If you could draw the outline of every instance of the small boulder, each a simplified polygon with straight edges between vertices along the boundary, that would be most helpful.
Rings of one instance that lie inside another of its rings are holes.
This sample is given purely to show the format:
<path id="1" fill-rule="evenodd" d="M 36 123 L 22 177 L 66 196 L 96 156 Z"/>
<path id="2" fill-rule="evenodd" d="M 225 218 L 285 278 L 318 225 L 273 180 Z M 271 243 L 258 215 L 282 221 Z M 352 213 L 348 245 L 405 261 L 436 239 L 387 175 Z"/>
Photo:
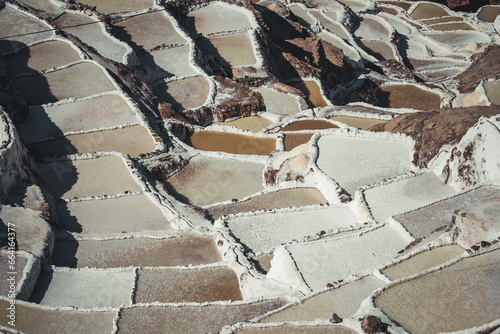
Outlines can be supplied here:
<path id="1" fill-rule="evenodd" d="M 377 317 L 370 315 L 366 317 L 363 319 L 361 326 L 363 333 L 370 334 L 379 333 L 383 331 L 384 325 L 381 320 Z"/>

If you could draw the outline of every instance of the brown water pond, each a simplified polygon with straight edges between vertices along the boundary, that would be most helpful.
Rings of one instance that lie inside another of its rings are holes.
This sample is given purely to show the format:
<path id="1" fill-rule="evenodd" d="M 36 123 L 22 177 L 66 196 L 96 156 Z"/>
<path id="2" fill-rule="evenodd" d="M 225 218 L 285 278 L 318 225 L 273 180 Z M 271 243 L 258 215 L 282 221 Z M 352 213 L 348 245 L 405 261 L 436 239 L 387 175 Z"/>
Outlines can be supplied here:
<path id="1" fill-rule="evenodd" d="M 500 6 L 484 6 L 481 10 L 478 15 L 478 18 L 483 21 L 493 23 L 498 15 L 500 15 Z"/>
<path id="2" fill-rule="evenodd" d="M 290 81 L 292 82 L 287 82 L 287 84 L 294 87 L 299 89 L 305 94 L 307 103 L 310 108 L 321 107 L 327 106 L 327 104 L 323 98 L 320 89 L 318 85 L 315 81 Z"/>
<path id="3" fill-rule="evenodd" d="M 339 128 L 339 126 L 325 120 L 303 120 L 301 121 L 297 121 L 290 124 L 284 127 L 279 130 L 280 132 L 287 131 L 313 130 L 317 130 L 335 128 Z"/>
<path id="4" fill-rule="evenodd" d="M 215 122 L 214 124 L 233 126 L 235 126 L 240 129 L 258 132 L 271 125 L 273 122 L 265 118 L 257 116 L 251 116 L 247 117 L 243 117 L 232 121 L 220 122 Z"/>
<path id="5" fill-rule="evenodd" d="M 378 100 L 378 105 L 383 107 L 398 108 L 411 108 L 421 110 L 425 110 L 438 109 L 440 106 L 441 97 L 437 94 L 412 85 L 392 85 L 388 86 L 385 86 L 376 91 L 375 95 Z"/>
<path id="6" fill-rule="evenodd" d="M 415 9 L 414 9 L 410 15 L 413 18 L 418 20 L 431 18 L 438 17 L 449 16 L 449 14 L 446 10 L 439 6 L 435 4 L 431 3 L 419 3 Z"/>
<path id="7" fill-rule="evenodd" d="M 372 118 L 365 118 L 349 116 L 331 116 L 330 119 L 341 122 L 349 126 L 350 126 L 364 130 L 366 130 L 375 125 L 380 124 L 387 122 L 387 120 L 376 119 Z"/>
<path id="8" fill-rule="evenodd" d="M 283 142 L 285 151 L 290 151 L 296 147 L 303 144 L 307 143 L 311 139 L 314 134 L 312 133 L 294 133 L 293 132 L 285 134 Z"/>
<path id="9" fill-rule="evenodd" d="M 319 326 L 315 325 L 305 326 L 297 326 L 287 325 L 285 326 L 274 327 L 254 328 L 247 328 L 235 331 L 235 333 L 242 334 L 305 334 L 356 334 L 358 333 L 348 327 L 340 326 Z"/>
<path id="10" fill-rule="evenodd" d="M 207 151 L 219 151 L 234 154 L 269 155 L 276 150 L 276 138 L 256 137 L 252 137 L 244 135 L 231 133 L 210 131 L 203 131 L 201 132 L 195 132 L 187 138 L 187 143 L 197 149 Z"/>

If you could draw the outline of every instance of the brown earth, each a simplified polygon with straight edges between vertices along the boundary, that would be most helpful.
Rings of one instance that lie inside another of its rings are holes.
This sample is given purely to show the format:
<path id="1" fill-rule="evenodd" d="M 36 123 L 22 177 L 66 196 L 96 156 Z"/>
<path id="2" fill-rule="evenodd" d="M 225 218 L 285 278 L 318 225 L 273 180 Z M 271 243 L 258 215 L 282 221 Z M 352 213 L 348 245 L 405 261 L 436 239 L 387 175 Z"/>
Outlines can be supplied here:
<path id="1" fill-rule="evenodd" d="M 466 108 L 446 108 L 438 110 L 426 111 L 402 115 L 394 118 L 386 123 L 375 125 L 369 129 L 377 132 L 386 131 L 396 133 L 403 133 L 408 135 L 413 138 L 416 142 L 414 158 L 414 163 L 421 167 L 426 167 L 429 162 L 439 151 L 442 146 L 446 144 L 451 144 L 459 142 L 469 128 L 473 126 L 481 116 L 490 117 L 500 113 L 500 106 L 478 106 Z"/>
<path id="2" fill-rule="evenodd" d="M 492 46 L 489 46 L 484 52 L 473 55 L 473 62 L 467 70 L 457 76 L 457 78 L 460 82 L 458 89 L 461 93 L 469 93 L 475 90 L 478 84 L 484 79 L 491 78 L 500 79 L 500 46 L 496 45 Z"/>

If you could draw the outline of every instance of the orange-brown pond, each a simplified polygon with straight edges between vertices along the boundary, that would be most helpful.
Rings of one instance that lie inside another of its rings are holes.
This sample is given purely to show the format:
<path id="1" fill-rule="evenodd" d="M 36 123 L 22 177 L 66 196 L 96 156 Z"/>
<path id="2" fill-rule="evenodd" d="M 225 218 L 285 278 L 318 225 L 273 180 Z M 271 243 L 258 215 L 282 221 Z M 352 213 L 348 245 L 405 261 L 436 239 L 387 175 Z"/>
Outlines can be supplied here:
<path id="1" fill-rule="evenodd" d="M 327 104 L 323 98 L 320 89 L 318 85 L 315 81 L 293 81 L 291 82 L 287 82 L 287 84 L 296 88 L 300 90 L 305 94 L 307 103 L 310 108 L 321 107 L 327 106 Z"/>
<path id="2" fill-rule="evenodd" d="M 425 110 L 438 109 L 440 106 L 441 97 L 437 94 L 423 89 L 413 85 L 391 85 L 389 86 L 385 86 L 376 91 L 376 97 L 378 101 L 378 105 L 383 107 L 398 108 L 411 108 L 421 110 Z"/>
<path id="3" fill-rule="evenodd" d="M 106 268 L 135 266 L 148 267 L 160 266 L 197 265 L 221 261 L 221 257 L 213 238 L 205 236 L 186 235 L 186 236 L 164 239 L 134 238 L 114 240 L 57 240 L 52 261 L 53 265 L 78 268 L 87 267 Z"/>
<path id="4" fill-rule="evenodd" d="M 449 16 L 449 14 L 446 10 L 439 6 L 435 4 L 431 3 L 421 3 L 417 5 L 417 6 L 410 15 L 413 18 L 418 20 L 437 17 Z"/>
<path id="5" fill-rule="evenodd" d="M 500 6 L 484 6 L 481 10 L 478 15 L 478 18 L 483 21 L 493 23 L 498 15 L 500 15 Z"/>
<path id="6" fill-rule="evenodd" d="M 422 22 L 428 25 L 429 25 L 441 23 L 454 22 L 459 21 L 463 21 L 463 18 L 461 17 L 448 16 L 448 17 L 439 18 L 433 19 L 429 19 Z"/>
<path id="7" fill-rule="evenodd" d="M 468 24 L 464 22 L 458 22 L 454 23 L 448 23 L 438 24 L 431 27 L 432 29 L 442 31 L 446 31 L 465 30 L 475 30 L 473 27 Z"/>
<path id="8" fill-rule="evenodd" d="M 283 142 L 285 151 L 290 151 L 296 147 L 303 144 L 307 143 L 312 138 L 313 134 L 314 133 L 292 133 L 294 132 L 285 134 Z"/>
<path id="9" fill-rule="evenodd" d="M 232 121 L 220 122 L 215 122 L 214 124 L 233 126 L 235 126 L 240 129 L 245 130 L 254 131 L 258 132 L 271 125 L 273 122 L 265 118 L 257 116 L 250 116 L 246 117 L 242 117 Z"/>
<path id="10" fill-rule="evenodd" d="M 388 4 L 392 5 L 397 6 L 407 11 L 411 8 L 412 4 L 412 3 L 405 2 L 403 1 L 377 1 L 380 3 L 384 4 Z"/>
<path id="11" fill-rule="evenodd" d="M 320 191 L 315 188 L 295 188 L 291 189 L 286 189 L 261 195 L 245 201 L 225 205 L 209 209 L 209 214 L 215 219 L 219 219 L 222 215 L 235 214 L 241 212 L 253 212 L 261 210 L 265 210 L 290 207 L 298 207 L 316 204 L 326 204 L 328 203 Z"/>
<path id="12" fill-rule="evenodd" d="M 203 131 L 201 132 L 196 132 L 187 137 L 187 143 L 197 149 L 208 151 L 219 151 L 234 154 L 261 155 L 270 155 L 272 151 L 276 150 L 276 138 L 254 137 L 239 134 L 211 131 Z"/>
<path id="13" fill-rule="evenodd" d="M 238 279 L 234 271 L 227 267 L 214 267 L 210 268 L 196 269 L 191 270 L 185 269 L 142 269 L 138 271 L 138 279 L 136 285 L 135 303 L 140 303 L 163 302 L 167 303 L 186 302 L 197 302 L 201 303 L 206 302 L 228 300 L 234 301 L 243 299 L 239 286 Z"/>
<path id="14" fill-rule="evenodd" d="M 355 127 L 364 130 L 366 130 L 375 125 L 387 122 L 387 120 L 376 119 L 372 118 L 364 118 L 349 116 L 332 116 L 330 119 L 341 122 L 349 126 Z"/>
<path id="15" fill-rule="evenodd" d="M 304 120 L 300 121 L 297 121 L 290 124 L 286 126 L 279 130 L 280 132 L 285 131 L 289 131 L 312 130 L 317 130 L 333 128 L 339 128 L 339 126 L 325 120 Z"/>

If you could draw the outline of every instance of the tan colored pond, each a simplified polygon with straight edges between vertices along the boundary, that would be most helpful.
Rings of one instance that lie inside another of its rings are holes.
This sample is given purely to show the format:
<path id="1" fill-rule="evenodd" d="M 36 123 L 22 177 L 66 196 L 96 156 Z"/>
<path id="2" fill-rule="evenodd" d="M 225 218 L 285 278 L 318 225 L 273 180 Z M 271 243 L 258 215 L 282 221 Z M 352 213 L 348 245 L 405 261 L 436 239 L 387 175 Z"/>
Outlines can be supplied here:
<path id="1" fill-rule="evenodd" d="M 391 85 L 389 86 L 385 86 L 376 91 L 375 95 L 378 100 L 378 105 L 380 106 L 394 108 L 411 108 L 421 110 L 425 110 L 438 109 L 440 106 L 441 97 L 437 94 L 412 85 Z"/>
<path id="2" fill-rule="evenodd" d="M 187 143 L 197 149 L 207 151 L 219 151 L 234 154 L 266 155 L 270 155 L 272 151 L 276 150 L 276 138 L 256 137 L 252 137 L 244 135 L 231 133 L 211 131 L 202 131 L 200 132 L 196 132 L 187 138 Z"/>
<path id="3" fill-rule="evenodd" d="M 365 48 L 368 52 L 379 60 L 391 59 L 395 59 L 394 52 L 393 50 L 387 42 L 379 40 L 362 40 L 358 42 Z"/>
<path id="4" fill-rule="evenodd" d="M 85 234 L 90 233 L 114 233 L 167 230 L 171 228 L 170 224 L 159 208 L 144 194 L 122 197 L 103 200 L 97 200 L 73 202 L 62 202 L 57 204 L 57 211 L 59 223 L 67 230 L 71 232 L 76 232 Z"/>
<path id="5" fill-rule="evenodd" d="M 416 274 L 446 262 L 464 253 L 464 249 L 455 245 L 448 246 L 444 246 L 432 249 L 432 250 L 421 253 L 383 270 L 382 273 L 392 280 L 396 280 Z"/>
<path id="6" fill-rule="evenodd" d="M 131 176 L 130 172 L 120 157 L 116 156 L 105 156 L 93 159 L 69 161 L 59 161 L 39 164 L 39 168 L 40 174 L 48 190 L 57 198 L 71 198 L 75 197 L 84 198 L 92 196 L 98 196 L 118 194 L 127 191 L 141 191 L 142 189 Z"/>
<path id="7" fill-rule="evenodd" d="M 141 125 L 135 125 L 128 127 L 81 134 L 75 134 L 47 141 L 32 144 L 33 150 L 42 156 L 60 156 L 79 153 L 78 154 L 98 152 L 110 152 L 115 151 L 124 153 L 136 158 L 139 154 L 151 152 L 155 149 L 155 143 L 148 130 Z"/>
<path id="8" fill-rule="evenodd" d="M 366 130 L 370 128 L 375 125 L 385 123 L 388 121 L 386 120 L 377 119 L 371 118 L 366 118 L 347 116 L 332 116 L 334 117 L 330 117 L 330 119 L 341 122 L 349 126 L 358 128 L 364 130 Z"/>
<path id="9" fill-rule="evenodd" d="M 163 11 L 158 11 L 136 16 L 116 23 L 114 25 L 119 35 L 120 39 L 130 44 L 135 49 L 144 49 L 148 50 L 160 45 L 183 44 L 187 42 L 176 30 Z"/>
<path id="10" fill-rule="evenodd" d="M 380 6 L 383 12 L 393 15 L 397 15 L 398 13 L 399 12 L 395 9 L 390 7 L 384 6 Z"/>
<path id="11" fill-rule="evenodd" d="M 10 73 L 25 73 L 46 70 L 58 67 L 80 60 L 80 56 L 78 54 L 69 44 L 58 41 L 49 41 L 25 48 L 14 54 L 5 57 L 5 61 L 8 63 Z"/>
<path id="12" fill-rule="evenodd" d="M 41 75 L 15 78 L 12 82 L 11 90 L 22 94 L 27 103 L 31 105 L 38 105 L 69 98 L 81 98 L 104 92 L 115 90 L 115 87 L 99 67 L 91 63 L 82 62 L 63 69 Z M 92 81 L 92 84 L 87 84 Z"/>
<path id="13" fill-rule="evenodd" d="M 76 268 L 91 267 L 102 268 L 125 267 L 133 266 L 142 267 L 199 265 L 221 261 L 221 256 L 212 238 L 205 236 L 186 235 L 186 236 L 164 239 L 153 239 L 137 237 L 119 240 L 57 240 L 52 261 L 55 266 L 63 266 Z"/>
<path id="14" fill-rule="evenodd" d="M 139 11 L 145 9 L 153 7 L 155 3 L 154 0 L 108 0 L 104 1 L 96 0 L 82 0 L 79 2 L 91 6 L 97 6 L 96 10 L 103 13 L 119 13 Z"/>
<path id="15" fill-rule="evenodd" d="M 250 116 L 248 117 L 243 117 L 232 121 L 220 122 L 215 122 L 214 124 L 233 126 L 235 126 L 240 129 L 245 130 L 253 131 L 257 132 L 262 130 L 273 124 L 273 122 L 265 118 L 257 116 Z"/>
<path id="16" fill-rule="evenodd" d="M 119 329 L 117 333 L 157 333 L 184 334 L 188 333 L 197 334 L 219 332 L 223 326 L 249 320 L 285 305 L 283 300 L 275 299 L 248 304 L 224 306 L 204 306 L 160 307 L 156 306 L 128 308 L 123 309 L 117 324 Z M 153 319 L 157 321 L 150 321 Z"/>
<path id="17" fill-rule="evenodd" d="M 189 164 L 180 171 L 168 179 L 169 191 L 181 201 L 194 205 L 203 206 L 233 199 L 240 199 L 263 190 L 262 181 L 263 164 L 259 163 L 229 159 L 211 158 L 196 156 L 190 160 Z"/>
<path id="18" fill-rule="evenodd" d="M 384 282 L 373 276 L 368 276 L 352 283 L 346 284 L 340 287 L 314 296 L 301 303 L 292 306 L 261 320 L 262 323 L 289 321 L 314 321 L 317 319 L 329 319 L 333 313 L 337 313 L 342 318 L 351 316 L 358 311 L 362 301 L 377 289 L 383 286 Z"/>
<path id="19" fill-rule="evenodd" d="M 327 104 L 323 98 L 320 89 L 318 85 L 315 81 L 294 81 L 286 83 L 289 85 L 299 89 L 305 94 L 307 103 L 310 108 L 327 106 Z"/>
<path id="20" fill-rule="evenodd" d="M 431 27 L 432 29 L 442 31 L 446 31 L 465 30 L 475 30 L 473 27 L 468 24 L 464 22 L 459 22 L 455 23 L 448 23 L 438 24 Z"/>
<path id="21" fill-rule="evenodd" d="M 204 104 L 210 91 L 210 85 L 206 78 L 202 76 L 196 76 L 192 77 L 188 77 L 180 80 L 173 81 L 160 85 L 154 89 L 154 93 L 158 98 L 159 102 L 166 102 L 172 104 L 180 110 L 196 108 Z"/>
<path id="22" fill-rule="evenodd" d="M 136 285 L 135 303 L 165 302 L 165 303 L 188 302 L 197 302 L 201 303 L 206 302 L 228 300 L 234 301 L 243 299 L 239 286 L 238 278 L 233 270 L 227 267 L 211 267 L 213 268 L 196 269 L 192 270 L 180 269 L 172 269 L 150 270 L 142 269 L 138 271 L 138 279 Z"/>
<path id="23" fill-rule="evenodd" d="M 231 6 L 225 6 L 215 2 L 214 2 L 208 5 L 198 8 L 188 13 L 187 18 L 185 23 L 186 29 L 192 33 L 203 34 L 208 34 L 231 31 L 243 30 L 251 28 L 251 24 L 246 14 L 237 10 L 237 7 Z"/>
<path id="24" fill-rule="evenodd" d="M 286 94 L 267 88 L 259 87 L 254 90 L 262 95 L 266 107 L 266 111 L 278 114 L 295 114 L 301 111 L 296 99 Z"/>
<path id="25" fill-rule="evenodd" d="M 88 312 L 66 311 L 56 311 L 33 307 L 16 303 L 16 316 L 15 329 L 28 333 L 47 334 L 59 333 L 69 334 L 82 333 L 95 334 L 110 333 L 113 329 L 113 320 L 117 312 Z M 7 322 L 10 321 L 7 317 L 7 309 L 10 304 L 9 301 L 0 300 L 0 325 L 9 327 Z"/>
<path id="26" fill-rule="evenodd" d="M 327 204 L 327 201 L 319 190 L 315 188 L 294 188 L 292 189 L 287 189 L 261 195 L 257 197 L 244 201 L 212 208 L 208 210 L 213 219 L 217 219 L 224 215 L 235 214 L 241 212 L 253 212 L 263 210 L 267 210 L 279 208 L 294 207 L 298 207 L 317 204 Z"/>
<path id="27" fill-rule="evenodd" d="M 287 325 L 285 326 L 261 328 L 247 328 L 235 331 L 235 333 L 248 334 L 258 334 L 262 333 L 275 334 L 356 334 L 358 333 L 348 327 L 340 326 L 319 326 L 315 325 L 305 326 L 297 326 Z"/>
<path id="28" fill-rule="evenodd" d="M 388 4 L 399 7 L 407 11 L 411 8 L 412 4 L 413 3 L 410 3 L 402 1 L 378 1 L 378 3 L 384 4 Z"/>
<path id="29" fill-rule="evenodd" d="M 488 253 L 463 260 L 456 264 L 436 272 L 399 284 L 387 289 L 375 299 L 375 305 L 410 332 L 417 334 L 458 331 L 488 323 L 498 319 L 500 308 L 500 290 L 498 286 L 500 274 L 500 249 Z"/>
<path id="30" fill-rule="evenodd" d="M 410 15 L 413 18 L 418 20 L 431 18 L 438 17 L 449 16 L 449 14 L 446 10 L 439 6 L 435 4 L 431 3 L 419 3 L 415 9 L 414 9 Z"/>
<path id="31" fill-rule="evenodd" d="M 283 142 L 285 151 L 290 151 L 296 147 L 303 144 L 307 143 L 311 139 L 314 134 L 312 133 L 292 133 L 294 132 L 285 134 Z"/>
<path id="32" fill-rule="evenodd" d="M 449 16 L 440 18 L 432 19 L 428 19 L 422 22 L 428 25 L 443 23 L 452 22 L 463 21 L 463 18 L 461 17 Z"/>
<path id="33" fill-rule="evenodd" d="M 55 4 L 54 2 L 45 0 L 22 0 L 22 3 L 39 10 L 46 11 L 53 11 L 59 8 L 60 6 Z"/>
<path id="34" fill-rule="evenodd" d="M 256 59 L 252 44 L 249 36 L 247 32 L 233 34 L 209 37 L 208 39 L 201 39 L 196 42 L 200 43 L 217 58 L 233 67 L 252 65 L 256 63 Z"/>
<path id="35" fill-rule="evenodd" d="M 304 120 L 300 121 L 297 121 L 290 124 L 284 127 L 279 130 L 281 132 L 286 131 L 290 131 L 313 130 L 317 130 L 335 128 L 339 128 L 339 126 L 325 120 Z"/>
<path id="36" fill-rule="evenodd" d="M 489 22 L 493 23 L 498 15 L 500 15 L 500 6 L 484 6 L 478 14 L 477 18 L 485 22 Z"/>
<path id="37" fill-rule="evenodd" d="M 500 81 L 494 81 L 490 82 L 486 82 L 484 85 L 484 89 L 485 87 L 486 94 L 491 103 L 495 105 L 500 105 Z"/>

